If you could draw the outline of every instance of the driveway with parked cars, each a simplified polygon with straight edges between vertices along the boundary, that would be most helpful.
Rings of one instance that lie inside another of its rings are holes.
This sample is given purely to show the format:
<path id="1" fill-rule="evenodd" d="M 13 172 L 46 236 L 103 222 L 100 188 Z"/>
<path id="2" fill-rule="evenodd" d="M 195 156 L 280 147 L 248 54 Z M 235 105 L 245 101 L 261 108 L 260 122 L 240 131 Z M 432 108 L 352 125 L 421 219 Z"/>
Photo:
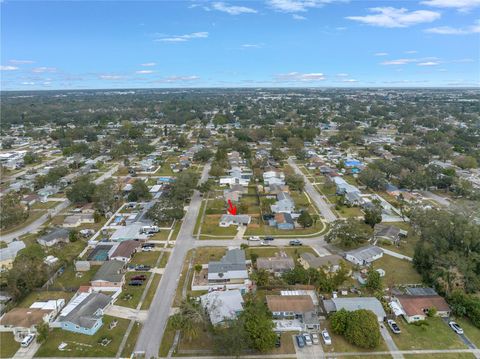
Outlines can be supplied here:
<path id="1" fill-rule="evenodd" d="M 296 337 L 298 336 L 294 335 L 293 334 L 292 339 L 294 342 L 295 349 L 297 358 L 300 359 L 313 359 L 322 358 L 324 357 L 324 353 L 323 348 L 321 343 L 315 344 L 306 345 L 303 347 L 299 347 Z"/>

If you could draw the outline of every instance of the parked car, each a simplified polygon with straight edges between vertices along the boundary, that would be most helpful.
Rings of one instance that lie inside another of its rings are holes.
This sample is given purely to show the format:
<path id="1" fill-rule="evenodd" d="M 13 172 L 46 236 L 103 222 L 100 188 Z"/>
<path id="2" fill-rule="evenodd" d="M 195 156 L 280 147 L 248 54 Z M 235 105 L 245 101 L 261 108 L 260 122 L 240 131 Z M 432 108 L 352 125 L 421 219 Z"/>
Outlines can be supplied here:
<path id="1" fill-rule="evenodd" d="M 265 242 L 266 241 L 262 241 L 259 243 L 263 246 L 269 246 L 269 243 Z"/>
<path id="2" fill-rule="evenodd" d="M 135 267 L 135 270 L 138 271 L 148 271 L 152 268 L 150 266 L 146 265 L 139 265 Z"/>
<path id="3" fill-rule="evenodd" d="M 448 323 L 449 325 L 452 329 L 454 331 L 458 334 L 464 334 L 464 332 L 462 328 L 455 322 L 453 321 L 451 321 Z"/>
<path id="4" fill-rule="evenodd" d="M 305 342 L 306 345 L 309 346 L 313 345 L 313 342 L 311 337 L 309 333 L 303 333 L 303 335 Z"/>
<path id="5" fill-rule="evenodd" d="M 143 285 L 143 280 L 132 280 L 127 284 L 130 286 L 139 286 Z"/>
<path id="6" fill-rule="evenodd" d="M 272 241 L 275 239 L 272 237 L 266 237 L 265 236 L 264 241 Z"/>
<path id="7" fill-rule="evenodd" d="M 298 347 L 301 348 L 305 347 L 305 341 L 303 336 L 301 335 L 296 335 L 296 339 Z"/>
<path id="8" fill-rule="evenodd" d="M 150 247 L 154 248 L 152 247 L 155 247 L 155 244 L 153 243 L 144 243 L 143 245 L 142 243 L 142 248 Z"/>
<path id="9" fill-rule="evenodd" d="M 327 345 L 331 345 L 332 343 L 331 337 L 330 336 L 327 330 L 325 329 L 320 333 L 322 334 L 322 338 L 325 344 Z"/>
<path id="10" fill-rule="evenodd" d="M 281 346 L 281 333 L 276 332 L 276 337 L 275 346 L 276 348 L 280 348 Z"/>
<path id="11" fill-rule="evenodd" d="M 153 250 L 153 247 L 147 246 L 149 247 L 142 247 L 142 252 L 149 252 Z"/>
<path id="12" fill-rule="evenodd" d="M 291 240 L 289 243 L 290 246 L 302 246 L 302 242 L 299 240 Z"/>
<path id="13" fill-rule="evenodd" d="M 147 279 L 148 278 L 144 275 L 137 275 L 135 276 L 134 276 L 130 279 L 133 280 L 139 280 L 143 281 Z"/>
<path id="14" fill-rule="evenodd" d="M 250 238 L 249 236 L 249 241 L 260 241 L 260 237 L 258 236 L 251 236 Z"/>
<path id="15" fill-rule="evenodd" d="M 27 334 L 29 335 L 25 336 L 21 342 L 21 346 L 25 348 L 29 346 L 35 337 L 35 334 Z"/>
<path id="16" fill-rule="evenodd" d="M 315 344 L 315 345 L 319 344 L 319 337 L 317 333 L 312 333 L 311 336 L 313 344 Z"/>
<path id="17" fill-rule="evenodd" d="M 394 334 L 400 334 L 401 332 L 401 331 L 399 327 L 395 321 L 391 319 L 387 320 L 387 322 L 388 325 Z"/>

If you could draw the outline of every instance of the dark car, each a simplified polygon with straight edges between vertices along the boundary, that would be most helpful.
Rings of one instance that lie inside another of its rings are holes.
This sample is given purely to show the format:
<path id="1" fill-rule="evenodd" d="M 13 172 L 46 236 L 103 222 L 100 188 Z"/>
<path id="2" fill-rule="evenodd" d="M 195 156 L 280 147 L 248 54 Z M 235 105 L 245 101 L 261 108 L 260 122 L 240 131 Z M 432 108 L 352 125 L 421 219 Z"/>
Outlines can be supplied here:
<path id="1" fill-rule="evenodd" d="M 143 285 L 143 281 L 141 280 L 133 280 L 129 282 L 128 285 L 131 286 L 141 286 Z"/>
<path id="2" fill-rule="evenodd" d="M 153 243 L 144 243 L 146 244 L 142 244 L 142 248 L 154 248 L 155 246 L 155 244 Z"/>
<path id="3" fill-rule="evenodd" d="M 265 236 L 264 241 L 272 241 L 275 239 L 272 237 L 266 237 Z"/>
<path id="4" fill-rule="evenodd" d="M 281 346 L 281 334 L 277 332 L 276 335 L 275 347 L 278 348 L 282 347 Z"/>
<path id="5" fill-rule="evenodd" d="M 289 245 L 292 246 L 301 246 L 303 245 L 301 241 L 299 240 L 291 240 L 290 242 L 289 240 Z"/>
<path id="6" fill-rule="evenodd" d="M 135 276 L 134 276 L 130 279 L 133 280 L 138 280 L 143 281 L 147 279 L 148 278 L 144 275 L 137 275 Z"/>
<path id="7" fill-rule="evenodd" d="M 301 348 L 305 347 L 305 341 L 303 336 L 301 335 L 296 335 L 296 339 L 298 347 Z"/>
<path id="8" fill-rule="evenodd" d="M 269 220 L 274 218 L 274 215 L 270 214 L 265 214 L 262 216 L 264 221 L 269 221 Z"/>
<path id="9" fill-rule="evenodd" d="M 139 265 L 134 269 L 137 271 L 148 271 L 152 268 L 150 266 L 146 265 Z"/>

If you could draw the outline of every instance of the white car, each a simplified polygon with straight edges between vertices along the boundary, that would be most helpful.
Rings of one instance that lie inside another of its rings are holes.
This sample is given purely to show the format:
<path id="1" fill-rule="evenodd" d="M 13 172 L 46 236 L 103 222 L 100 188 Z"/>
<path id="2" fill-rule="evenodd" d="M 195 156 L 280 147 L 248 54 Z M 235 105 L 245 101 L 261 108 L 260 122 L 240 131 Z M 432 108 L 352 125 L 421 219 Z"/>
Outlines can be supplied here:
<path id="1" fill-rule="evenodd" d="M 144 252 L 149 252 L 153 250 L 153 248 L 149 246 L 147 247 L 143 247 L 142 250 Z"/>
<path id="2" fill-rule="evenodd" d="M 27 334 L 29 335 L 25 336 L 21 343 L 21 346 L 25 348 L 29 346 L 35 337 L 35 334 Z"/>
<path id="3" fill-rule="evenodd" d="M 259 243 L 263 246 L 269 246 L 269 243 L 265 242 L 266 241 L 261 241 L 261 243 Z"/>
<path id="4" fill-rule="evenodd" d="M 453 321 L 451 321 L 448 323 L 452 330 L 456 332 L 458 334 L 464 334 L 464 332 L 462 328 L 455 322 Z"/>
<path id="5" fill-rule="evenodd" d="M 387 322 L 388 326 L 389 326 L 393 333 L 398 334 L 402 333 L 401 332 L 401 330 L 395 321 L 391 319 L 390 318 Z"/>
<path id="6" fill-rule="evenodd" d="M 320 333 L 322 334 L 322 338 L 325 344 L 327 345 L 331 345 L 332 343 L 331 337 L 330 336 L 327 330 L 325 329 Z"/>
<path id="7" fill-rule="evenodd" d="M 312 333 L 311 336 L 313 344 L 318 345 L 319 343 L 319 337 L 317 333 Z"/>
<path id="8" fill-rule="evenodd" d="M 309 346 L 313 345 L 313 342 L 311 337 L 309 333 L 303 333 L 303 335 L 305 342 L 306 345 Z"/>
<path id="9" fill-rule="evenodd" d="M 251 236 L 250 238 L 249 236 L 249 241 L 260 241 L 260 237 L 258 236 Z"/>

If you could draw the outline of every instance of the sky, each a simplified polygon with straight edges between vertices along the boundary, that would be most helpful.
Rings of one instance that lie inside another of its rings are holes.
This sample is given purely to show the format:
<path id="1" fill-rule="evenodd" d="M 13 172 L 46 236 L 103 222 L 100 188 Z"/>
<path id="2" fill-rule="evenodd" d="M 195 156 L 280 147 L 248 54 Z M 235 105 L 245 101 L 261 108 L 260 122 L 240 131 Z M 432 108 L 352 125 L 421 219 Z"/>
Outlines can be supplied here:
<path id="1" fill-rule="evenodd" d="M 1 0 L 0 90 L 39 90 L 72 89 L 206 87 L 465 87 L 480 86 L 480 0 L 409 0 L 405 1 L 307 0 L 212 1 L 26 1 Z"/>

